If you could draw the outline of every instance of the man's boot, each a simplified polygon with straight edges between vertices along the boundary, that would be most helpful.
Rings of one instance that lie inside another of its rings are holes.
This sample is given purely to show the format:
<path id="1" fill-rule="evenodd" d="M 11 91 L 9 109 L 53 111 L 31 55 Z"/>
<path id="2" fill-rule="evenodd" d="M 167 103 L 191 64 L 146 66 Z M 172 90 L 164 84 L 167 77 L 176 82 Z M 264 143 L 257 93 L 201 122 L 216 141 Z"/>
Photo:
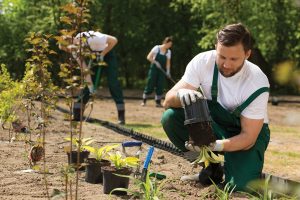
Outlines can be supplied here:
<path id="1" fill-rule="evenodd" d="M 213 184 L 212 181 L 217 185 L 223 181 L 223 176 L 224 172 L 223 168 L 220 163 L 210 163 L 210 164 L 207 168 L 203 168 L 199 174 L 199 181 L 203 186 L 207 186 Z"/>
<path id="2" fill-rule="evenodd" d="M 125 124 L 125 110 L 118 110 L 118 124 L 123 125 Z"/>
<path id="3" fill-rule="evenodd" d="M 160 98 L 159 100 L 155 100 L 156 102 L 156 107 L 162 107 Z"/>
<path id="4" fill-rule="evenodd" d="M 81 111 L 81 103 L 79 102 L 75 102 L 73 108 L 73 116 L 72 120 L 75 121 L 80 121 Z"/>
<path id="5" fill-rule="evenodd" d="M 142 101 L 141 106 L 145 106 L 146 104 L 147 98 L 147 94 L 143 93 L 143 98 L 142 96 L 143 99 L 143 103 Z"/>
<path id="6" fill-rule="evenodd" d="M 146 104 L 147 99 L 145 98 L 143 98 L 143 100 L 141 104 L 141 106 L 145 106 Z"/>

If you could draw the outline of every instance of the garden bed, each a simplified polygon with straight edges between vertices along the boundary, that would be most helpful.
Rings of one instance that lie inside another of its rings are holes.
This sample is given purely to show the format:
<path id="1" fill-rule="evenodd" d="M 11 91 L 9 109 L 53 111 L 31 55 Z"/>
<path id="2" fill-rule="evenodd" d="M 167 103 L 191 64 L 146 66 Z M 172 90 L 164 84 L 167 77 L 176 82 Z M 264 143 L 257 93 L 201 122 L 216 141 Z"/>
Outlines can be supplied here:
<path id="1" fill-rule="evenodd" d="M 283 104 L 276 106 L 269 105 L 269 111 L 272 135 L 270 145 L 266 154 L 265 172 L 293 180 L 300 181 L 300 171 L 298 170 L 300 165 L 300 126 L 295 122 L 299 121 L 300 106 L 296 104 L 291 105 Z M 2 139 L 0 147 L 0 159 L 1 163 L 0 168 L 1 173 L 0 176 L 0 199 L 46 199 L 46 197 L 43 174 L 26 172 L 29 168 L 27 156 L 28 146 L 26 147 L 22 141 L 15 141 L 11 143 L 6 142 L 8 135 L 7 131 L 2 130 L 0 131 Z M 189 162 L 180 157 L 171 154 L 165 151 L 155 148 L 150 169 L 151 171 L 164 173 L 167 177 L 168 181 L 163 188 L 164 196 L 168 199 L 199 199 L 199 197 L 205 195 L 210 188 L 203 188 L 200 184 L 192 182 L 184 182 L 180 181 L 180 177 L 187 174 L 199 172 L 200 168 L 193 169 Z M 50 194 L 55 191 L 64 191 L 64 183 L 60 172 L 63 166 L 67 164 L 67 156 L 63 149 L 68 143 L 64 143 L 64 139 L 67 135 L 69 122 L 64 120 L 64 114 L 56 110 L 51 119 L 52 123 L 48 128 L 49 131 L 46 136 L 46 164 L 49 171 L 47 178 Z M 160 123 L 160 118 L 164 109 L 155 107 L 154 100 L 149 100 L 146 107 L 140 107 L 141 100 L 132 100 L 126 99 L 126 122 L 128 127 L 136 128 L 140 132 L 147 133 L 164 140 L 168 140 L 163 133 Z M 113 142 L 120 142 L 132 140 L 131 139 L 101 126 L 97 124 L 84 123 L 83 128 L 84 137 L 93 137 L 98 143 L 93 144 L 97 146 Z M 79 175 L 78 199 L 109 199 L 108 195 L 103 194 L 103 188 L 101 184 L 91 184 L 84 181 L 85 172 L 83 170 Z M 94 102 L 94 108 L 91 117 L 113 122 L 117 122 L 117 112 L 114 104 L 111 99 L 100 99 Z M 143 142 L 141 158 L 142 162 L 145 157 L 149 146 Z M 129 199 L 129 197 L 119 197 L 115 196 L 111 199 Z M 244 199 L 241 195 L 235 194 L 235 199 Z M 137 150 L 133 148 L 127 152 L 134 154 Z"/>

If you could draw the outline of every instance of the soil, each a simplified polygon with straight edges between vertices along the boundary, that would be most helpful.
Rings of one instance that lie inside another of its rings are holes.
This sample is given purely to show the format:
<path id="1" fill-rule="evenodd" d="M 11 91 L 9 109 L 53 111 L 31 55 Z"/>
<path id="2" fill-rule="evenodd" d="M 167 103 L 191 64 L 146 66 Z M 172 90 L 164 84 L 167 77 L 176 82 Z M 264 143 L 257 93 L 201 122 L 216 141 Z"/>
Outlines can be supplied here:
<path id="1" fill-rule="evenodd" d="M 45 187 L 44 174 L 30 171 L 30 167 L 27 157 L 30 146 L 20 139 L 22 135 L 14 133 L 12 135 L 17 139 L 8 143 L 8 130 L 0 130 L 0 136 L 2 140 L 0 142 L 0 199 L 22 199 L 26 200 L 43 199 L 47 199 Z M 193 168 L 187 160 L 156 148 L 153 155 L 151 164 L 150 171 L 164 173 L 168 181 L 164 184 L 163 191 L 165 199 L 201 199 L 199 198 L 209 199 L 208 195 L 213 187 L 202 187 L 199 183 L 193 182 L 181 182 L 179 178 L 183 175 L 198 173 L 201 167 Z M 46 169 L 48 172 L 46 175 L 49 195 L 65 190 L 65 186 L 61 171 L 63 167 L 67 165 L 68 159 L 64 147 L 68 145 L 63 138 L 69 137 L 69 122 L 64 119 L 65 115 L 58 111 L 54 111 L 50 119 L 51 123 L 47 128 L 46 139 Z M 299 158 L 294 161 L 289 160 L 279 164 L 277 160 L 268 159 L 268 155 L 274 152 L 283 152 L 287 150 L 294 153 L 296 157 L 299 156 L 300 148 L 300 144 L 299 135 L 288 134 L 288 130 L 282 130 L 283 134 L 287 132 L 286 137 L 281 137 L 277 135 L 271 137 L 271 141 L 266 154 L 266 161 L 264 171 L 272 174 L 297 181 L 300 181 Z M 133 124 L 148 124 L 159 124 L 164 109 L 155 107 L 154 100 L 150 99 L 145 107 L 140 106 L 141 100 L 126 99 L 126 123 Z M 276 106 L 269 105 L 269 115 L 271 124 L 292 127 L 299 130 L 300 112 L 300 104 L 280 104 Z M 83 123 L 83 137 L 92 137 L 97 141 L 92 145 L 99 146 L 104 144 L 117 143 L 125 142 L 133 140 L 97 124 Z M 79 171 L 78 190 L 78 199 L 86 200 L 103 199 L 109 199 L 109 195 L 103 194 L 103 186 L 100 184 L 92 184 L 85 182 L 85 171 Z M 116 122 L 117 120 L 117 112 L 112 99 L 100 98 L 109 94 L 104 90 L 101 96 L 95 102 L 91 117 Z M 149 145 L 143 143 L 140 157 L 143 163 L 145 158 Z M 130 91 L 125 91 L 126 97 L 140 97 L 141 91 L 137 92 L 133 95 Z M 113 195 L 110 199 L 130 199 L 130 196 L 117 196 Z M 133 155 L 138 151 L 133 146 L 126 152 Z M 236 193 L 234 199 L 246 199 L 242 196 Z M 72 183 L 73 195 L 75 194 L 75 182 Z M 38 134 L 32 134 L 32 140 L 36 140 Z M 43 161 L 40 161 L 37 164 L 43 168 Z M 55 199 L 66 199 L 63 197 L 56 197 Z M 60 106 L 65 105 L 60 102 Z M 39 129 L 34 131 L 38 133 Z"/>

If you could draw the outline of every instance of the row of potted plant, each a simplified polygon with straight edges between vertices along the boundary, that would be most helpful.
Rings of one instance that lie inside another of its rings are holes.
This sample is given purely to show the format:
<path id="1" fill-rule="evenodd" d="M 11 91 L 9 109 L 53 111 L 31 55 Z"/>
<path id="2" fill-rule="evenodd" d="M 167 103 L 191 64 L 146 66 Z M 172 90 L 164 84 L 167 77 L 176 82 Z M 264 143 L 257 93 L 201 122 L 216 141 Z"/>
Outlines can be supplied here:
<path id="1" fill-rule="evenodd" d="M 103 183 L 103 191 L 105 194 L 109 194 L 116 188 L 128 188 L 129 182 L 129 177 L 125 177 L 121 175 L 129 176 L 133 170 L 133 168 L 138 166 L 140 161 L 138 157 L 127 157 L 122 153 L 115 148 L 121 146 L 118 144 L 107 145 L 100 147 L 94 147 L 90 145 L 96 140 L 89 138 L 83 138 L 80 140 L 77 138 L 72 138 L 72 143 L 75 148 L 71 151 L 65 149 L 68 156 L 68 163 L 76 169 L 81 170 L 85 169 L 85 181 L 94 184 Z M 127 193 L 123 191 L 115 191 L 112 193 L 122 195 Z M 68 141 L 71 141 L 71 138 L 64 138 Z M 78 147 L 80 154 L 78 157 Z"/>

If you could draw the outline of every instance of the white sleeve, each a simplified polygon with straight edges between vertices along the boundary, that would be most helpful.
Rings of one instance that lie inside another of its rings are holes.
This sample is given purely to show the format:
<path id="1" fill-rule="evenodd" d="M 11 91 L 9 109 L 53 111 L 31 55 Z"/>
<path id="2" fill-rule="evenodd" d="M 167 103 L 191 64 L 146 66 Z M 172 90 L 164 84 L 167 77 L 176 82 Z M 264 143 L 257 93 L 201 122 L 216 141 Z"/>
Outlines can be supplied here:
<path id="1" fill-rule="evenodd" d="M 250 119 L 266 119 L 267 116 L 265 116 L 267 112 L 267 108 L 269 96 L 269 92 L 265 92 L 261 94 L 253 101 L 242 111 L 241 115 Z"/>
<path id="2" fill-rule="evenodd" d="M 171 59 L 171 50 L 170 51 L 168 48 L 167 53 L 166 55 L 168 59 Z"/>
<path id="3" fill-rule="evenodd" d="M 155 46 L 151 49 L 151 52 L 156 55 L 157 54 L 159 50 L 159 46 L 157 45 Z"/>

